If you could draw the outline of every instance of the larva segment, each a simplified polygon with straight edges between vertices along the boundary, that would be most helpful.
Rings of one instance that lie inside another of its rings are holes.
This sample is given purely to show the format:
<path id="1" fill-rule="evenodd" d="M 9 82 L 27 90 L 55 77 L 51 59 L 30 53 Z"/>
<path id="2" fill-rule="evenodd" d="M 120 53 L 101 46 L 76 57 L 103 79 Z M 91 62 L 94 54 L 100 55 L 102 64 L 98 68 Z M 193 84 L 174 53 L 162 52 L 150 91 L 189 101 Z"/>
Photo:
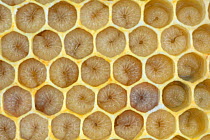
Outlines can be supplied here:
<path id="1" fill-rule="evenodd" d="M 156 106 L 158 105 L 159 99 L 159 93 L 158 88 L 153 85 L 149 83 L 145 82 L 140 84 L 139 84 L 135 86 L 131 89 L 130 98 L 130 103 L 131 107 L 132 107 L 141 112 L 146 112 L 152 109 Z"/>
<path id="2" fill-rule="evenodd" d="M 75 8 L 75 7 L 68 3 L 63 1 L 57 3 L 50 8 L 49 7 L 48 18 L 48 22 L 49 26 L 50 26 L 54 29 L 60 32 L 64 32 L 68 30 L 74 26 L 76 22 L 77 18 L 77 12 Z"/>
<path id="3" fill-rule="evenodd" d="M 189 90 L 187 86 L 182 83 L 178 81 L 174 81 L 174 82 L 168 84 L 163 90 L 162 97 L 164 105 L 173 111 L 178 111 L 182 109 L 188 105 L 190 100 L 189 94 Z"/>
<path id="4" fill-rule="evenodd" d="M 140 79 L 142 76 L 142 64 L 140 60 L 130 55 L 124 55 L 116 60 L 113 65 L 113 70 L 114 78 L 120 83 L 124 85 L 129 86 L 140 80 Z"/>
<path id="5" fill-rule="evenodd" d="M 65 88 L 71 85 L 77 81 L 79 72 L 78 67 L 74 62 L 67 58 L 62 57 L 60 58 L 59 58 L 55 61 L 54 61 L 50 67 L 50 80 L 56 85 L 62 88 Z"/>
<path id="6" fill-rule="evenodd" d="M 17 32 L 13 31 L 12 31 L 1 38 L 1 44 L 2 52 L 2 56 L 13 62 L 19 61 L 20 60 L 24 58 L 28 55 L 29 49 L 29 42 L 27 37 Z"/>
<path id="7" fill-rule="evenodd" d="M 184 137 L 177 135 L 170 140 L 188 140 L 184 138 Z"/>
<path id="8" fill-rule="evenodd" d="M 1 1 L 11 6 L 14 6 L 20 4 L 26 0 L 3 0 Z"/>
<path id="9" fill-rule="evenodd" d="M 88 84 L 92 86 L 98 86 L 106 82 L 110 77 L 110 66 L 109 62 L 100 57 L 94 56 L 90 58 L 83 62 L 81 69 L 81 76 L 83 81 Z"/>
<path id="10" fill-rule="evenodd" d="M 160 109 L 160 110 L 153 112 L 148 116 L 146 124 L 146 129 L 149 135 L 150 135 L 158 139 L 166 139 L 174 133 L 176 129 L 176 121 L 174 116 L 170 113 L 164 110 Z"/>
<path id="11" fill-rule="evenodd" d="M 15 78 L 15 70 L 12 65 L 9 64 L 1 60 L 0 61 L 0 80 L 1 78 L 0 83 L 0 90 L 1 90 L 7 87 L 12 84 Z"/>
<path id="12" fill-rule="evenodd" d="M 146 23 L 156 28 L 160 28 L 164 27 L 170 23 L 173 17 L 173 9 L 172 5 L 168 1 L 162 0 L 153 0 L 149 2 L 148 2 L 145 7 L 144 14 L 144 19 L 145 23 Z"/>
<path id="13" fill-rule="evenodd" d="M 70 110 L 78 114 L 80 114 L 82 115 L 87 113 L 91 111 L 94 107 L 95 97 L 95 93 L 90 89 L 82 85 L 78 85 L 73 87 L 67 92 L 66 101 L 66 107 Z"/>
<path id="14" fill-rule="evenodd" d="M 115 113 L 125 107 L 127 103 L 127 93 L 125 89 L 124 90 L 121 86 L 112 83 L 100 89 L 97 96 L 97 102 L 100 108 L 101 108 L 107 112 L 114 114 Z"/>
<path id="15" fill-rule="evenodd" d="M 210 138 L 210 134 L 208 134 L 204 136 L 199 140 L 209 140 Z"/>
<path id="16" fill-rule="evenodd" d="M 84 5 L 81 9 L 80 14 L 80 19 L 82 24 L 86 27 L 92 30 L 99 30 L 97 29 L 101 28 L 107 24 L 109 19 L 109 10 L 107 6 L 100 2 L 96 0 L 91 0 L 91 1 L 85 4 Z"/>
<path id="17" fill-rule="evenodd" d="M 168 57 L 162 54 L 158 54 L 151 57 L 147 60 L 145 68 L 146 76 L 153 82 L 158 84 L 162 84 L 170 79 L 174 76 L 174 65 L 172 60 Z"/>
<path id="18" fill-rule="evenodd" d="M 63 103 L 64 97 L 62 92 L 55 88 L 49 85 L 46 85 L 44 86 L 36 92 L 35 97 L 35 104 L 36 110 L 38 110 L 42 112 L 47 115 L 54 115 L 54 114 L 59 112 L 61 109 L 63 105 Z"/>
<path id="19" fill-rule="evenodd" d="M 76 3 L 80 3 L 84 1 L 85 0 L 70 0 Z"/>
<path id="20" fill-rule="evenodd" d="M 60 54 L 62 47 L 61 41 L 58 35 L 58 34 L 55 33 L 49 30 L 45 30 L 36 35 L 35 36 L 33 39 L 33 53 L 38 57 L 44 60 L 49 61 L 53 59 Z"/>
<path id="21" fill-rule="evenodd" d="M 127 29 L 131 28 L 138 24 L 138 23 L 140 20 L 141 14 L 141 10 L 139 5 L 135 2 L 131 0 L 121 0 L 114 4 L 112 8 L 112 19 L 113 23 L 121 27 L 123 27 Z"/>
<path id="22" fill-rule="evenodd" d="M 113 27 L 109 27 L 105 29 L 104 30 L 97 34 L 96 41 L 96 47 L 97 51 L 104 55 L 108 57 L 113 57 L 120 54 L 124 51 L 126 45 L 126 41 L 124 33 Z"/>
<path id="23" fill-rule="evenodd" d="M 208 126 L 208 119 L 205 113 L 195 108 L 191 108 L 183 113 L 179 116 L 179 128 L 182 134 L 183 134 L 191 138 L 194 138 L 204 133 L 206 130 Z"/>
<path id="24" fill-rule="evenodd" d="M 198 55 L 195 53 L 190 53 L 183 55 L 178 61 L 178 66 L 177 64 L 178 72 L 178 76 L 184 80 L 192 82 L 194 82 L 203 76 L 204 72 L 204 62 L 202 58 Z"/>
<path id="25" fill-rule="evenodd" d="M 50 3 L 54 1 L 55 0 L 35 0 L 38 2 L 44 5 Z"/>
<path id="26" fill-rule="evenodd" d="M 201 82 L 195 87 L 194 92 L 194 98 L 195 102 L 200 108 L 209 110 L 210 108 L 210 80 L 208 79 L 206 80 L 205 80 L 202 82 Z"/>
<path id="27" fill-rule="evenodd" d="M 16 131 L 16 127 L 14 121 L 7 117 L 1 114 L 0 115 L 0 139 L 3 140 L 10 140 L 15 139 Z"/>
<path id="28" fill-rule="evenodd" d="M 206 54 L 210 54 L 210 45 L 209 47 L 210 41 L 210 25 L 204 24 L 206 25 L 203 25 L 197 28 L 193 33 L 193 44 L 195 49 L 200 52 Z"/>
<path id="29" fill-rule="evenodd" d="M 10 27 L 11 29 L 12 23 L 12 14 L 10 10 L 11 9 L 9 9 L 6 7 L 0 4 L 0 16 L 1 14 L 0 19 L 0 32 L 4 32 L 4 31 L 9 29 Z"/>
<path id="30" fill-rule="evenodd" d="M 157 34 L 151 29 L 147 27 L 143 26 L 141 26 L 132 31 L 129 35 L 129 46 L 131 51 L 135 54 L 143 57 L 147 56 L 151 54 L 157 49 L 158 45 Z"/>
<path id="31" fill-rule="evenodd" d="M 42 27 L 45 23 L 45 14 L 43 8 L 38 5 L 34 3 L 28 3 L 17 10 L 16 17 L 16 25 L 18 29 L 24 32 L 29 33 L 34 33 L 41 29 Z"/>
<path id="32" fill-rule="evenodd" d="M 37 87 L 43 83 L 46 79 L 47 72 L 46 69 L 45 65 L 40 62 L 37 60 L 33 58 L 31 58 L 24 61 L 19 65 L 18 72 L 18 79 L 21 84 L 29 88 L 33 88 Z"/>
<path id="33" fill-rule="evenodd" d="M 188 35 L 185 30 L 180 27 L 176 26 L 177 25 L 172 25 L 172 26 L 164 30 L 161 35 L 161 46 L 168 54 L 173 55 L 178 55 L 184 52 L 188 47 Z"/>
<path id="34" fill-rule="evenodd" d="M 144 123 L 144 121 L 143 117 L 139 114 L 135 112 L 130 110 L 126 110 L 118 116 L 116 117 L 114 125 L 115 133 L 120 137 L 127 140 L 131 140 L 135 138 L 141 131 L 143 127 Z"/>
<path id="35" fill-rule="evenodd" d="M 52 130 L 53 135 L 57 138 L 59 139 L 66 140 L 71 140 L 75 139 L 79 136 L 80 130 L 80 121 L 81 123 L 80 119 L 73 115 L 68 113 L 63 113 L 59 115 L 53 119 L 51 124 Z"/>
<path id="36" fill-rule="evenodd" d="M 22 139 L 39 140 L 45 140 L 47 138 L 48 134 L 48 121 L 40 116 L 34 113 L 33 113 L 31 114 L 30 114 L 23 118 L 20 122 L 20 135 Z"/>
<path id="37" fill-rule="evenodd" d="M 179 21 L 184 24 L 190 26 L 194 26 L 198 24 L 204 19 L 205 13 L 204 8 L 205 10 L 203 1 L 197 0 L 179 0 L 176 5 L 176 15 Z"/>
<path id="38" fill-rule="evenodd" d="M 24 114 L 30 111 L 32 107 L 32 98 L 30 92 L 27 91 L 17 86 L 14 86 L 7 90 L 3 95 L 3 107 L 6 112 L 10 115 L 17 117 L 19 117 Z"/>
<path id="39" fill-rule="evenodd" d="M 109 136 L 110 136 L 112 129 L 112 124 L 110 118 L 105 114 L 99 111 L 95 112 L 90 115 L 86 118 L 85 119 L 83 123 L 83 128 L 82 128 L 84 135 L 91 139 L 104 139 Z"/>
<path id="40" fill-rule="evenodd" d="M 93 36 L 88 32 L 83 29 L 78 28 L 68 33 L 65 37 L 64 42 L 66 54 L 69 55 L 74 58 L 79 59 L 85 58 L 86 56 L 90 55 L 93 51 Z"/>

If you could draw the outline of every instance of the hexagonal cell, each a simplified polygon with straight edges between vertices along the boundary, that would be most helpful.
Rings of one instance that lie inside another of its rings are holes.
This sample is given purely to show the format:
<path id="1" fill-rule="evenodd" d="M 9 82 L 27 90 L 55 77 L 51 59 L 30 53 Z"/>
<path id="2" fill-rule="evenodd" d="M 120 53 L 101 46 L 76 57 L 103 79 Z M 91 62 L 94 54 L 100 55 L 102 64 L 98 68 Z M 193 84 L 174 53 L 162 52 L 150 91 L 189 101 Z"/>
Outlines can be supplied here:
<path id="1" fill-rule="evenodd" d="M 139 84 L 135 86 L 131 89 L 130 98 L 130 103 L 131 107 L 132 107 L 141 112 L 146 112 L 152 109 L 156 106 L 158 105 L 159 99 L 159 93 L 158 88 L 151 84 L 146 82 Z"/>
<path id="2" fill-rule="evenodd" d="M 177 111 L 178 111 L 184 108 L 189 105 L 190 101 L 190 90 L 188 86 L 179 81 L 175 81 L 168 84 L 168 85 L 164 87 L 162 95 L 162 99 L 165 106 L 171 110 L 176 112 Z"/>
<path id="3" fill-rule="evenodd" d="M 204 19 L 205 13 L 205 7 L 203 1 L 199 0 L 179 0 L 176 5 L 176 15 L 179 21 L 184 24 L 190 26 L 194 26 L 198 24 Z"/>
<path id="4" fill-rule="evenodd" d="M 93 37 L 90 33 L 83 29 L 77 28 L 70 32 L 65 36 L 64 42 L 66 54 L 72 56 L 72 57 L 77 59 L 81 59 L 89 55 L 93 52 Z"/>
<path id="5" fill-rule="evenodd" d="M 78 65 L 77 67 L 76 63 L 69 59 L 64 57 L 60 57 L 62 58 L 59 58 L 55 61 L 54 61 L 50 67 L 50 80 L 56 85 L 62 88 L 65 88 L 71 85 L 77 81 L 79 72 Z"/>
<path id="6" fill-rule="evenodd" d="M 42 112 L 47 115 L 54 115 L 54 114 L 59 112 L 61 109 L 63 105 L 63 103 L 64 97 L 62 92 L 55 88 L 49 85 L 45 85 L 36 92 L 35 97 L 35 104 L 36 110 L 38 110 Z"/>
<path id="7" fill-rule="evenodd" d="M 82 115 L 87 113 L 91 111 L 94 107 L 95 97 L 95 93 L 90 89 L 82 85 L 78 85 L 73 87 L 67 92 L 66 101 L 66 107 L 70 110 L 78 114 Z"/>
<path id="8" fill-rule="evenodd" d="M 14 6 L 20 4 L 26 0 L 0 0 L 3 2 L 11 6 Z"/>
<path id="9" fill-rule="evenodd" d="M 141 14 L 141 10 L 139 5 L 135 2 L 131 0 L 121 0 L 114 4 L 112 8 L 112 19 L 113 23 L 121 27 L 123 27 L 127 29 L 131 28 L 138 24 L 140 20 Z"/>
<path id="10" fill-rule="evenodd" d="M 88 84 L 92 86 L 98 86 L 106 82 L 110 77 L 110 66 L 109 62 L 100 57 L 94 56 L 90 58 L 83 62 L 81 69 L 81 76 L 83 81 Z"/>
<path id="11" fill-rule="evenodd" d="M 81 123 L 80 119 L 73 115 L 68 113 L 63 113 L 57 116 L 53 119 L 51 124 L 53 136 L 54 135 L 56 138 L 66 140 L 75 139 L 79 136 L 80 132 L 80 121 Z"/>
<path id="12" fill-rule="evenodd" d="M 34 0 L 44 5 L 48 3 L 50 3 L 54 1 L 55 0 Z"/>
<path id="13" fill-rule="evenodd" d="M 14 122 L 14 121 L 7 117 L 1 114 L 0 115 L 0 137 L 2 140 L 15 139 L 16 131 L 16 126 Z"/>
<path id="14" fill-rule="evenodd" d="M 22 119 L 21 118 L 20 125 L 20 137 L 23 139 L 35 139 L 33 140 L 38 139 L 43 140 L 47 138 L 48 134 L 48 121 L 42 117 L 34 113 L 28 115 L 27 116 Z"/>
<path id="15" fill-rule="evenodd" d="M 189 45 L 189 41 L 188 38 L 189 38 L 187 30 L 180 26 L 174 25 L 171 26 L 163 31 L 161 35 L 161 46 L 168 54 L 173 55 L 178 55 L 182 53 L 187 49 Z"/>
<path id="16" fill-rule="evenodd" d="M 158 54 L 151 57 L 147 60 L 145 68 L 146 76 L 153 82 L 159 84 L 161 84 L 167 81 L 173 77 L 174 75 L 174 65 L 172 60 L 168 57 L 162 54 Z"/>
<path id="17" fill-rule="evenodd" d="M 139 114 L 131 110 L 127 110 L 125 111 L 116 117 L 114 124 L 115 133 L 120 137 L 124 139 L 133 139 L 140 133 L 142 129 L 144 124 L 144 121 L 143 117 Z"/>
<path id="18" fill-rule="evenodd" d="M 96 112 L 95 112 L 90 115 L 86 118 L 85 119 L 83 123 L 83 128 L 82 128 L 84 135 L 91 139 L 104 139 L 108 137 L 109 136 L 110 136 L 112 130 L 112 126 L 111 119 L 105 114 L 99 111 L 98 111 Z"/>
<path id="19" fill-rule="evenodd" d="M 1 78 L 0 83 L 0 90 L 1 90 L 7 87 L 13 83 L 15 78 L 15 70 L 12 65 L 9 64 L 1 60 L 0 61 L 0 80 Z"/>
<path id="20" fill-rule="evenodd" d="M 143 139 L 139 139 L 142 140 L 155 140 L 151 138 L 141 138 Z"/>
<path id="21" fill-rule="evenodd" d="M 199 27 L 194 31 L 192 35 L 193 39 L 193 44 L 195 49 L 200 52 L 206 54 L 210 54 L 210 46 L 209 48 L 210 40 L 210 25 L 204 24 L 206 25 L 203 25 Z"/>
<path id="22" fill-rule="evenodd" d="M 161 109 L 154 112 L 153 112 L 148 116 L 146 124 L 146 129 L 149 135 L 150 135 L 158 139 L 166 139 L 172 135 L 176 130 L 176 121 L 174 116 L 169 112 Z"/>
<path id="23" fill-rule="evenodd" d="M 12 31 L 1 38 L 2 55 L 2 56 L 11 61 L 14 62 L 18 61 L 24 58 L 28 55 L 29 49 L 29 42 L 27 37 L 17 32 L 13 31 Z"/>
<path id="24" fill-rule="evenodd" d="M 7 113 L 16 117 L 18 117 L 24 114 L 25 114 L 31 110 L 32 106 L 32 98 L 30 92 L 25 90 L 20 87 L 16 86 L 14 86 L 7 90 L 3 95 L 3 107 L 6 112 Z"/>
<path id="25" fill-rule="evenodd" d="M 127 91 L 119 85 L 112 83 L 108 85 L 107 85 L 99 90 L 97 97 L 97 100 L 98 106 L 107 112 L 114 114 L 115 113 L 125 107 L 127 103 Z"/>
<path id="26" fill-rule="evenodd" d="M 85 5 L 81 8 L 80 17 L 81 23 L 86 27 L 92 30 L 96 30 L 104 26 L 108 23 L 109 17 L 109 8 L 107 6 L 100 2 L 96 0 L 91 0 L 90 2 L 83 4 Z"/>
<path id="27" fill-rule="evenodd" d="M 48 17 L 48 22 L 49 26 L 50 26 L 54 29 L 60 32 L 64 32 L 68 30 L 74 26 L 76 22 L 77 18 L 77 12 L 75 8 L 75 7 L 68 3 L 64 1 L 60 1 L 62 2 L 57 3 L 51 7 L 49 8 Z"/>
<path id="28" fill-rule="evenodd" d="M 28 33 L 32 33 L 36 32 L 42 28 L 42 27 L 45 23 L 45 14 L 43 8 L 38 5 L 34 3 L 28 3 L 17 10 L 16 17 L 16 24 L 17 28 L 24 32 Z"/>
<path id="29" fill-rule="evenodd" d="M 205 70 L 204 68 L 205 66 L 203 58 L 195 53 L 190 53 L 183 55 L 178 61 L 177 67 L 178 69 L 178 76 L 184 80 L 192 82 L 194 82 L 199 79 L 204 75 Z"/>
<path id="30" fill-rule="evenodd" d="M 183 113 L 179 116 L 179 128 L 182 134 L 183 134 L 191 138 L 194 138 L 204 133 L 208 127 L 208 119 L 206 114 L 202 111 L 195 108 L 191 108 Z"/>
<path id="31" fill-rule="evenodd" d="M 12 14 L 10 10 L 11 9 L 9 9 L 6 7 L 0 4 L 0 16 L 1 14 L 0 21 L 0 32 L 4 32 L 4 31 L 9 29 L 12 25 Z"/>
<path id="32" fill-rule="evenodd" d="M 171 3 L 166 0 L 153 0 L 149 2 L 148 2 L 145 7 L 144 12 L 144 19 L 145 23 L 146 23 L 156 28 L 160 28 L 164 27 L 169 24 L 172 20 L 173 16 L 173 8 Z"/>
<path id="33" fill-rule="evenodd" d="M 210 134 L 208 134 L 204 136 L 199 140 L 209 140 L 210 138 Z"/>
<path id="34" fill-rule="evenodd" d="M 53 59 L 60 54 L 62 48 L 62 44 L 60 38 L 56 33 L 49 30 L 45 30 L 34 36 L 33 41 L 33 53 L 38 57 L 44 60 L 49 61 Z"/>
<path id="35" fill-rule="evenodd" d="M 195 102 L 200 108 L 209 110 L 210 108 L 210 79 L 206 79 L 208 80 L 203 80 L 205 81 L 201 82 L 195 87 L 194 92 L 194 98 Z"/>
<path id="36" fill-rule="evenodd" d="M 141 26 L 132 31 L 129 35 L 129 46 L 132 53 L 136 54 L 136 55 L 144 57 L 149 55 L 151 54 L 157 49 L 158 45 L 157 34 L 151 29 L 145 26 Z"/>
<path id="37" fill-rule="evenodd" d="M 108 57 L 113 57 L 117 55 L 118 55 L 124 51 L 126 45 L 126 41 L 124 33 L 117 29 L 113 27 L 109 27 L 105 29 L 104 30 L 97 34 L 96 41 L 96 47 L 97 51 L 104 55 Z"/>
<path id="38" fill-rule="evenodd" d="M 33 58 L 31 58 L 24 61 L 19 65 L 18 72 L 18 81 L 23 85 L 29 88 L 34 88 L 39 86 L 40 85 L 46 80 L 47 72 L 45 65 L 43 64 L 39 61 Z"/>
<path id="39" fill-rule="evenodd" d="M 140 60 L 130 55 L 124 55 L 116 60 L 113 65 L 113 74 L 115 79 L 119 82 L 124 85 L 129 86 L 140 80 L 142 76 L 142 64 Z"/>
<path id="40" fill-rule="evenodd" d="M 187 139 L 179 135 L 177 135 L 170 140 L 187 140 Z"/>

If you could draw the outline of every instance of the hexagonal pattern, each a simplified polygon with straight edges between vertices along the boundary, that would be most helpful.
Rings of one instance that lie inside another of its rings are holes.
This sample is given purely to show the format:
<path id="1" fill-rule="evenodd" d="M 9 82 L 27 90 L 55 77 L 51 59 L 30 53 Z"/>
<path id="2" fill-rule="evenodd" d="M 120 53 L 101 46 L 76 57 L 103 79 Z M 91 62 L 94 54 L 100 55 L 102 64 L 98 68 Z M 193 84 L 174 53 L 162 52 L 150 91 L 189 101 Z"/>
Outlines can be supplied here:
<path id="1" fill-rule="evenodd" d="M 162 99 L 165 106 L 171 110 L 175 112 L 185 108 L 186 107 L 190 104 L 190 95 L 192 94 L 188 86 L 179 81 L 174 81 L 165 86 L 162 92 Z"/>
<path id="2" fill-rule="evenodd" d="M 29 51 L 29 41 L 27 37 L 17 32 L 13 31 L 14 32 L 11 32 L 1 38 L 2 55 L 2 56 L 11 61 L 14 62 L 18 61 L 24 58 L 28 55 Z"/>
<path id="3" fill-rule="evenodd" d="M 63 1 L 55 0 L 0 0 L 0 139 L 53 139 L 114 139 L 147 140 L 163 139 L 172 140 L 208 140 L 210 132 L 209 122 L 210 114 L 210 29 L 210 2 L 206 0 L 67 0 Z"/>
<path id="4" fill-rule="evenodd" d="M 190 53 L 183 55 L 178 61 L 177 66 L 178 72 L 178 76 L 184 80 L 192 82 L 194 82 L 201 78 L 205 75 L 205 70 L 206 72 L 205 67 L 206 63 L 203 58 L 199 55 L 195 53 Z"/>

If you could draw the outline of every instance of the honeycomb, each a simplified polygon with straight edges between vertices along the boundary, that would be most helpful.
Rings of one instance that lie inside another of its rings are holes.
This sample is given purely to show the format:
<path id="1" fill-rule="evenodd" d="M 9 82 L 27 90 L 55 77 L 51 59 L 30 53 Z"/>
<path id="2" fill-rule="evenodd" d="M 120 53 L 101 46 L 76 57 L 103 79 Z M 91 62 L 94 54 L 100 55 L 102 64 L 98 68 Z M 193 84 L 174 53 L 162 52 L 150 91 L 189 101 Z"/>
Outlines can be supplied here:
<path id="1" fill-rule="evenodd" d="M 169 140 L 210 140 L 210 53 L 210 0 L 61 0 L 0 0 L 0 140 L 24 139 L 37 140 L 51 140 L 60 139 L 64 140 L 83 139 L 96 139 L 100 140 L 107 139 L 146 140 L 164 139 Z"/>

